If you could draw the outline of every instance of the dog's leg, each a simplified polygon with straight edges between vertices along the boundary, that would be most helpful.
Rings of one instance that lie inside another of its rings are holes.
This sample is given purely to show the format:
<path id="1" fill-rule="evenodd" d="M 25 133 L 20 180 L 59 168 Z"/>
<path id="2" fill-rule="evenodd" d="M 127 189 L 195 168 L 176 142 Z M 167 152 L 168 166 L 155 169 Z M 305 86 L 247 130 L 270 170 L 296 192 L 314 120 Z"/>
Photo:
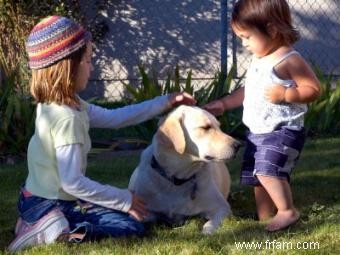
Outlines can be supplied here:
<path id="1" fill-rule="evenodd" d="M 202 232 L 203 234 L 210 235 L 214 233 L 221 224 L 221 223 L 223 219 L 231 214 L 231 210 L 229 205 L 225 200 L 222 206 L 221 204 L 220 207 L 218 210 L 219 211 L 210 212 L 212 213 L 207 215 L 208 220 L 203 226 Z"/>

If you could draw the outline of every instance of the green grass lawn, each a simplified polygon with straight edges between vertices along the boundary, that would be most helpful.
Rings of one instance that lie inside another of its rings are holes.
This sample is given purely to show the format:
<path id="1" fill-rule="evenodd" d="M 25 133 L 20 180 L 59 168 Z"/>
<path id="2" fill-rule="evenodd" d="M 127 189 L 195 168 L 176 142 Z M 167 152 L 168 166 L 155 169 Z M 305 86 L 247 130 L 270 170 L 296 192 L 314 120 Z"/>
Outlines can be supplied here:
<path id="1" fill-rule="evenodd" d="M 286 230 L 279 233 L 269 234 L 264 229 L 265 225 L 255 220 L 255 207 L 251 188 L 238 185 L 241 152 L 237 159 L 228 164 L 232 178 L 232 194 L 230 200 L 234 215 L 223 222 L 223 226 L 213 236 L 203 236 L 200 232 L 204 221 L 199 219 L 190 220 L 186 225 L 173 229 L 163 226 L 153 226 L 149 236 L 142 238 L 130 238 L 108 239 L 98 242 L 86 243 L 78 245 L 56 244 L 28 249 L 22 254 L 166 254 L 325 254 L 340 254 L 340 137 L 335 138 L 325 138 L 308 141 L 292 177 L 292 186 L 295 202 L 302 215 L 301 220 L 295 225 Z M 25 161 L 14 166 L 0 166 L 0 254 L 5 252 L 7 246 L 13 237 L 13 230 L 17 216 L 16 203 L 20 185 L 24 182 L 27 173 Z M 139 161 L 138 156 L 130 156 L 126 157 L 121 156 L 106 160 L 91 158 L 87 172 L 89 176 L 98 181 L 122 187 L 126 187 L 131 173 Z M 250 242 L 254 242 L 252 248 L 237 248 L 234 242 Z"/>

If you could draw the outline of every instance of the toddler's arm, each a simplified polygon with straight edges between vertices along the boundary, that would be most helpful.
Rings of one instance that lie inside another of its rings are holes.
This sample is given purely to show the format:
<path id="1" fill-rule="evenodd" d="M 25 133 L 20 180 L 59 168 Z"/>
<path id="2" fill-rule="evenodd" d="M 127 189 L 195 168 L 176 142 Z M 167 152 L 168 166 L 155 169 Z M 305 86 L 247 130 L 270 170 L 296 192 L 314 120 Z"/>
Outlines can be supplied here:
<path id="1" fill-rule="evenodd" d="M 226 96 L 222 98 L 211 102 L 203 106 L 203 110 L 204 109 L 217 116 L 221 115 L 225 112 L 224 111 L 233 109 L 238 107 L 242 105 L 244 98 L 244 87 L 242 87 L 235 91 L 230 95 Z"/>
<path id="2" fill-rule="evenodd" d="M 284 102 L 289 103 L 307 103 L 311 102 L 315 100 L 320 96 L 321 92 L 320 84 L 316 76 L 311 68 L 302 57 L 298 55 L 295 55 L 287 59 L 286 68 L 291 80 L 295 81 L 296 87 L 291 87 L 287 88 L 283 86 L 279 85 L 269 88 L 266 92 L 266 96 L 269 101 L 273 103 L 280 103 Z"/>

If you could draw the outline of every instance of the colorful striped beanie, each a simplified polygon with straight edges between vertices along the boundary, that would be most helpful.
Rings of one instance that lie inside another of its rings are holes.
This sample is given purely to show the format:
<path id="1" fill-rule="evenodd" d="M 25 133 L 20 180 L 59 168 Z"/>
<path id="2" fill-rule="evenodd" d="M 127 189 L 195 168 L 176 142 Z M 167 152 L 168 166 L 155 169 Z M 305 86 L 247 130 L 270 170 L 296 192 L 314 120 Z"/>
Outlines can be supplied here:
<path id="1" fill-rule="evenodd" d="M 26 50 L 28 54 L 29 62 L 30 69 L 39 69 L 47 67 L 68 56 L 86 44 L 91 38 L 91 34 L 72 20 L 64 17 L 56 16 L 50 16 L 39 22 L 32 30 L 28 37 L 26 44 Z"/>

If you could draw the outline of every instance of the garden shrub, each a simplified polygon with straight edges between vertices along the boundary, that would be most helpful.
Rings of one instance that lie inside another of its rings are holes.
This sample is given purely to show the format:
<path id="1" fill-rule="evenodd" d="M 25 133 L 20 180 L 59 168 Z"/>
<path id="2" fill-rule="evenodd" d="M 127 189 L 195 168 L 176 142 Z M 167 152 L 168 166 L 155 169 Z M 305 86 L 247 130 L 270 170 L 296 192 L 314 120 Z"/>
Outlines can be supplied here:
<path id="1" fill-rule="evenodd" d="M 123 82 L 125 87 L 131 95 L 131 99 L 126 99 L 126 104 L 134 103 L 138 103 L 161 95 L 165 95 L 170 93 L 184 91 L 194 95 L 197 101 L 197 106 L 202 106 L 207 103 L 227 95 L 236 89 L 240 87 L 243 77 L 241 77 L 234 85 L 232 76 L 234 72 L 234 68 L 231 68 L 228 74 L 224 74 L 221 72 L 217 72 L 212 80 L 197 90 L 192 78 L 192 71 L 188 72 L 187 77 L 184 78 L 180 76 L 179 68 L 177 65 L 173 71 L 168 74 L 167 77 L 163 83 L 157 78 L 157 73 L 153 72 L 152 76 L 148 74 L 143 66 L 139 66 L 139 69 L 141 77 L 141 83 L 138 87 Z M 241 117 L 242 112 L 240 108 L 232 111 L 227 112 L 218 118 L 221 123 L 221 129 L 225 132 L 237 137 L 242 137 L 244 132 L 244 125 L 242 124 Z M 158 120 L 154 119 L 146 122 L 135 127 L 136 132 L 139 134 L 140 138 L 150 141 L 154 133 L 156 132 Z"/>
<path id="2" fill-rule="evenodd" d="M 308 136 L 323 135 L 338 135 L 340 132 L 340 79 L 335 79 L 333 75 L 327 75 L 323 74 L 320 68 L 316 67 L 314 69 L 317 76 L 320 82 L 322 94 L 317 100 L 309 104 L 309 108 L 305 120 L 305 126 Z M 335 87 L 331 85 L 335 83 Z"/>

